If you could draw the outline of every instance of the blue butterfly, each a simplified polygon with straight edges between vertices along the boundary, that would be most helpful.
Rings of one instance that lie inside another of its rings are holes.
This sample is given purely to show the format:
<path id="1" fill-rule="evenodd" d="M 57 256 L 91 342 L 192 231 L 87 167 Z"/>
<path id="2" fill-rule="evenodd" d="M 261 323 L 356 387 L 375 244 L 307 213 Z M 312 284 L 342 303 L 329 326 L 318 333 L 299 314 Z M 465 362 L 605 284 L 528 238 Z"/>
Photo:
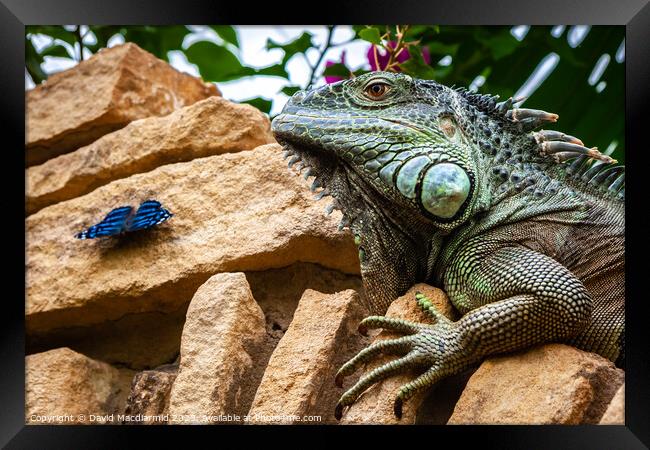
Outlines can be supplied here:
<path id="1" fill-rule="evenodd" d="M 135 231 L 150 228 L 159 224 L 169 219 L 174 215 L 164 208 L 163 209 L 160 202 L 153 200 L 147 200 L 141 204 L 134 215 L 132 206 L 124 206 L 111 210 L 101 222 L 75 235 L 79 239 L 90 239 L 118 235 L 127 232 Z"/>

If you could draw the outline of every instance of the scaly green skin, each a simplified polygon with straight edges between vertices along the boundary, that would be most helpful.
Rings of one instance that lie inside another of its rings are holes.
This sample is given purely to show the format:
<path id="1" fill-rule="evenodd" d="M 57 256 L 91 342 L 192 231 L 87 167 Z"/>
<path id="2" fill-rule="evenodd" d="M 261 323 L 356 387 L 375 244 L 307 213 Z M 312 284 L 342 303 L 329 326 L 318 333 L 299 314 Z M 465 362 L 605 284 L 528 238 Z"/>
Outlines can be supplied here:
<path id="1" fill-rule="evenodd" d="M 541 111 L 512 108 L 512 100 L 497 104 L 494 97 L 478 95 L 400 74 L 377 72 L 294 95 L 271 125 L 277 140 L 284 146 L 291 161 L 309 167 L 305 176 L 316 175 L 312 190 L 324 187 L 317 197 L 334 196 L 333 207 L 344 211 L 342 226 L 350 226 L 359 249 L 362 276 L 372 312 L 383 314 L 391 302 L 417 282 L 430 282 L 442 287 L 463 317 L 453 323 L 435 311 L 426 298 L 418 296 L 418 302 L 434 318 L 435 324 L 419 324 L 376 316 L 365 319 L 360 328 L 384 328 L 407 334 L 401 338 L 373 344 L 341 368 L 336 383 L 381 352 L 402 357 L 370 372 L 342 396 L 336 411 L 337 416 L 367 388 L 383 378 L 410 368 L 424 369 L 420 376 L 399 390 L 394 412 L 400 416 L 402 402 L 446 376 L 459 372 L 489 355 L 521 349 L 544 342 L 566 342 L 624 364 L 624 173 L 596 150 L 583 147 L 580 139 L 550 131 L 531 131 L 558 117 Z M 607 163 L 594 165 L 592 157 Z"/>

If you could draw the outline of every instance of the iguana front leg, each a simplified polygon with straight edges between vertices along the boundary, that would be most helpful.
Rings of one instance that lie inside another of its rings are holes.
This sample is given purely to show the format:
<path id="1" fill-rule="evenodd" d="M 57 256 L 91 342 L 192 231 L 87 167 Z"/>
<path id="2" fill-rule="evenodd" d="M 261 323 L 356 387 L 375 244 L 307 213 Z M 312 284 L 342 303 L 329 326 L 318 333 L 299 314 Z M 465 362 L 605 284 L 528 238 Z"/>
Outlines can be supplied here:
<path id="1" fill-rule="evenodd" d="M 395 415 L 401 417 L 402 404 L 417 392 L 428 388 L 442 378 L 458 373 L 489 355 L 521 349 L 540 343 L 565 340 L 573 336 L 587 324 L 592 310 L 591 298 L 581 282 L 563 266 L 549 257 L 524 247 L 500 247 L 496 244 L 470 242 L 455 255 L 445 274 L 444 284 L 451 301 L 465 315 L 454 323 L 438 313 L 427 299 L 420 295 L 416 296 L 419 303 L 435 319 L 435 324 L 424 324 L 377 316 L 366 318 L 360 325 L 362 331 L 368 328 L 382 328 L 408 334 L 400 338 L 377 342 L 361 352 L 342 367 L 337 375 L 337 383 L 380 353 L 402 355 L 402 357 L 370 371 L 340 398 L 335 415 L 340 418 L 344 407 L 353 404 L 361 393 L 375 383 L 389 376 L 414 368 L 426 369 L 418 378 L 400 388 L 395 401 Z"/>

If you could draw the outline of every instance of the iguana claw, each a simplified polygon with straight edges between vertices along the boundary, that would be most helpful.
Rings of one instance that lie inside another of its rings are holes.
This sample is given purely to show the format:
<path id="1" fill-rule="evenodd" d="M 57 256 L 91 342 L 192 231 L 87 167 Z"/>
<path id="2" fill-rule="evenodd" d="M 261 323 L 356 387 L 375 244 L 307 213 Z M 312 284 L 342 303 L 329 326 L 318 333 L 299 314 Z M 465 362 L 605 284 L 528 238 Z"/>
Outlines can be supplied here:
<path id="1" fill-rule="evenodd" d="M 343 409 L 344 407 L 340 402 L 336 404 L 334 415 L 336 419 L 336 420 L 340 420 L 342 417 Z"/>
<path id="2" fill-rule="evenodd" d="M 391 376 L 410 369 L 428 367 L 426 371 L 411 382 L 402 386 L 397 395 L 394 406 L 395 417 L 401 418 L 403 403 L 417 393 L 427 388 L 465 363 L 465 359 L 461 353 L 461 346 L 457 345 L 459 336 L 453 322 L 437 311 L 432 303 L 422 293 L 416 293 L 416 299 L 421 308 L 435 319 L 435 324 L 417 323 L 401 319 L 379 316 L 371 316 L 364 319 L 359 327 L 363 332 L 371 328 L 378 328 L 408 334 L 399 338 L 379 340 L 363 350 L 341 367 L 335 378 L 336 385 L 341 387 L 344 377 L 351 374 L 378 355 L 382 354 L 401 355 L 401 357 L 375 368 L 360 378 L 358 382 L 343 394 L 336 407 L 335 416 L 338 420 L 342 416 L 343 408 L 352 405 L 363 392 L 376 383 Z"/>

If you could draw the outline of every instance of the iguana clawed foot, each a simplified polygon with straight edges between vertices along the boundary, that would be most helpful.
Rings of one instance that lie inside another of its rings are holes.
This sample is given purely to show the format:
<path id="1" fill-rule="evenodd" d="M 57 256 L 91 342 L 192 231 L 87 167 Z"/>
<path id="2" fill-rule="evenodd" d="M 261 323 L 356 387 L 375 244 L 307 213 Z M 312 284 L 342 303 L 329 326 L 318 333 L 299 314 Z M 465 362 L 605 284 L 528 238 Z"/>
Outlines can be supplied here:
<path id="1" fill-rule="evenodd" d="M 425 372 L 399 389 L 394 404 L 394 414 L 401 419 L 403 402 L 431 386 L 441 379 L 459 371 L 466 366 L 470 359 L 465 357 L 460 343 L 461 335 L 456 325 L 435 309 L 434 305 L 421 293 L 416 293 L 416 299 L 420 307 L 434 319 L 434 324 L 418 323 L 400 319 L 380 316 L 369 316 L 359 324 L 359 331 L 364 335 L 368 329 L 380 328 L 408 335 L 399 338 L 381 340 L 370 345 L 341 367 L 336 376 L 335 382 L 340 388 L 344 377 L 353 373 L 360 367 L 380 354 L 401 355 L 401 357 L 376 368 L 367 373 L 351 388 L 343 394 L 336 407 L 335 416 L 339 420 L 342 416 L 343 408 L 352 405 L 364 391 L 379 381 L 414 368 L 428 368 Z"/>

